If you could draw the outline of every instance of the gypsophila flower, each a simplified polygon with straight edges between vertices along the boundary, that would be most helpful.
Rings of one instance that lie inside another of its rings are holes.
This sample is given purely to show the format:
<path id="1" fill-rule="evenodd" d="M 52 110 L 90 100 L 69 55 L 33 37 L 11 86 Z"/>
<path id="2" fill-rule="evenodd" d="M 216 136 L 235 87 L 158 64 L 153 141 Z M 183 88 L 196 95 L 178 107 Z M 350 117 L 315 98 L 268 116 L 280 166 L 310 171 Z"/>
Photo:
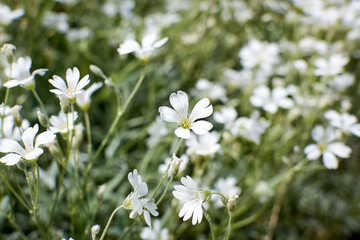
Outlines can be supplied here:
<path id="1" fill-rule="evenodd" d="M 157 41 L 156 42 L 157 36 L 156 34 L 147 34 L 142 40 L 141 45 L 141 47 L 139 43 L 132 39 L 125 40 L 125 42 L 121 44 L 119 48 L 117 50 L 120 55 L 126 55 L 124 54 L 134 53 L 137 58 L 145 62 L 147 62 L 149 59 L 153 51 L 158 48 L 162 46 L 168 41 L 167 37 Z"/>
<path id="2" fill-rule="evenodd" d="M 74 103 L 76 101 L 76 97 L 84 91 L 83 88 L 90 82 L 89 77 L 89 75 L 84 76 L 79 82 L 80 77 L 80 73 L 77 67 L 72 68 L 74 69 L 69 68 L 67 69 L 66 74 L 66 84 L 65 82 L 62 78 L 56 75 L 52 76 L 54 77 L 48 81 L 54 86 L 58 89 L 52 89 L 49 91 L 59 96 L 64 96 L 69 99 L 70 103 Z"/>
<path id="3" fill-rule="evenodd" d="M 333 110 L 328 110 L 330 111 L 325 112 L 324 116 L 330 121 L 330 125 L 338 129 L 343 133 L 346 135 L 351 134 L 349 133 L 356 135 L 354 136 L 360 137 L 360 124 L 356 122 L 358 121 L 357 120 L 356 116 L 345 113 L 340 114 L 337 112 Z"/>
<path id="4" fill-rule="evenodd" d="M 76 120 L 78 116 L 77 112 L 66 114 L 62 111 L 60 111 L 58 116 L 52 115 L 49 120 L 50 126 L 50 130 L 55 133 L 59 133 L 65 134 L 72 131 L 74 129 L 74 125 Z"/>
<path id="5" fill-rule="evenodd" d="M 49 70 L 47 69 L 38 69 L 34 71 L 30 74 L 30 70 L 32 62 L 31 58 L 29 56 L 25 57 L 20 57 L 16 62 L 12 63 L 11 67 L 6 68 L 5 71 L 6 75 L 11 78 L 10 80 L 4 83 L 4 86 L 8 88 L 12 88 L 16 86 L 20 86 L 28 89 L 32 89 L 34 88 L 35 80 L 34 82 L 35 75 L 39 75 L 42 76 Z"/>
<path id="6" fill-rule="evenodd" d="M 53 141 L 55 137 L 54 133 L 50 131 L 46 131 L 40 134 L 35 138 L 39 128 L 37 124 L 35 124 L 34 127 L 30 127 L 23 132 L 22 136 L 22 140 L 24 147 L 21 146 L 17 141 L 10 139 L 4 139 L 0 140 L 0 152 L 7 154 L 0 159 L 1 162 L 7 165 L 14 165 L 18 163 L 22 159 L 26 161 L 36 161 L 43 152 L 43 149 L 39 146 L 47 144 Z"/>
<path id="7" fill-rule="evenodd" d="M 181 178 L 181 183 L 184 185 L 175 185 L 174 188 L 175 190 L 172 192 L 175 197 L 185 203 L 179 213 L 179 218 L 183 217 L 183 221 L 188 220 L 192 215 L 192 224 L 194 225 L 202 221 L 203 213 L 203 204 L 208 200 L 210 193 L 209 191 L 199 189 L 197 185 L 194 181 L 190 176 L 186 176 Z"/>
<path id="8" fill-rule="evenodd" d="M 99 82 L 100 83 L 95 83 L 93 84 L 87 89 L 81 93 L 77 96 L 76 101 L 77 105 L 82 109 L 80 110 L 86 111 L 89 109 L 91 101 L 91 97 L 93 93 L 99 89 L 104 84 Z"/>
<path id="9" fill-rule="evenodd" d="M 203 120 L 197 121 L 196 120 L 210 116 L 213 112 L 213 108 L 208 98 L 204 98 L 199 101 L 194 107 L 190 115 L 188 112 L 188 97 L 186 93 L 182 91 L 178 91 L 177 93 L 172 93 L 169 98 L 171 104 L 174 109 L 165 106 L 159 107 L 160 116 L 164 121 L 171 122 L 175 122 L 179 124 L 179 127 L 175 131 L 176 136 L 186 139 L 190 139 L 190 129 L 194 131 L 196 134 L 201 135 L 207 133 L 214 126 L 208 122 Z"/>
<path id="10" fill-rule="evenodd" d="M 270 90 L 267 86 L 263 85 L 255 89 L 253 94 L 250 98 L 250 103 L 254 106 L 258 107 L 262 107 L 265 111 L 270 113 L 272 114 L 276 113 L 279 107 L 283 108 L 288 109 L 293 106 L 293 101 L 289 98 L 287 97 L 289 94 L 287 90 L 282 87 L 278 87 L 274 88 L 271 92 Z"/>
<path id="11" fill-rule="evenodd" d="M 157 219 L 154 221 L 153 228 L 146 227 L 142 230 L 140 235 L 141 239 L 146 240 L 168 240 L 169 238 L 169 232 L 167 228 L 161 228 L 161 224 L 160 220 Z"/>
<path id="12" fill-rule="evenodd" d="M 344 158 L 348 158 L 351 153 L 351 148 L 347 146 L 341 142 L 335 142 L 336 138 L 336 134 L 331 126 L 325 129 L 321 126 L 317 125 L 313 129 L 311 133 L 312 139 L 318 144 L 311 144 L 304 148 L 304 152 L 309 160 L 316 160 L 322 155 L 323 162 L 326 168 L 331 169 L 338 169 L 338 160 L 336 157 Z"/>
<path id="13" fill-rule="evenodd" d="M 128 174 L 128 179 L 134 190 L 134 191 L 130 193 L 124 201 L 123 205 L 125 209 L 131 210 L 129 218 L 134 219 L 138 215 L 144 215 L 145 221 L 149 227 L 151 227 L 151 223 L 150 212 L 154 216 L 158 216 L 159 213 L 156 211 L 157 207 L 153 201 L 149 199 L 144 197 L 148 192 L 148 188 L 146 182 L 142 182 L 142 177 L 138 173 L 136 169 Z"/>

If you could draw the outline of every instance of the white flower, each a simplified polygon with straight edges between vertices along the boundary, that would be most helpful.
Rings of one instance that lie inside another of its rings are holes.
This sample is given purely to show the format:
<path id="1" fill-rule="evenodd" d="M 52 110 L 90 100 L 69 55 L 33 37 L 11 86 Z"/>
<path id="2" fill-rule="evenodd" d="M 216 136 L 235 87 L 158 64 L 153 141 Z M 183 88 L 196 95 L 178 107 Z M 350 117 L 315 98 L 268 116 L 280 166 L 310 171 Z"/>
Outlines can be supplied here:
<path id="1" fill-rule="evenodd" d="M 333 110 L 328 110 L 330 111 L 325 112 L 325 118 L 326 118 L 330 121 L 330 125 L 338 129 L 342 132 L 346 134 L 350 134 L 351 133 L 358 137 L 360 137 L 360 124 L 357 123 L 357 119 L 356 116 L 345 113 L 340 114 Z"/>
<path id="2" fill-rule="evenodd" d="M 130 193 L 124 201 L 123 205 L 125 209 L 132 210 L 129 217 L 132 219 L 136 217 L 137 213 L 139 215 L 144 214 L 144 218 L 149 227 L 151 227 L 151 223 L 150 212 L 154 216 L 158 216 L 158 212 L 156 211 L 157 207 L 155 203 L 147 198 L 143 198 L 148 192 L 148 187 L 146 183 L 142 181 L 142 177 L 138 173 L 136 169 L 128 174 L 128 179 L 134 190 L 134 191 Z"/>
<path id="3" fill-rule="evenodd" d="M 45 69 L 38 69 L 34 71 L 30 74 L 30 70 L 32 62 L 31 58 L 29 56 L 25 57 L 20 57 L 17 61 L 12 64 L 11 68 L 9 67 L 5 69 L 5 72 L 8 77 L 12 77 L 10 78 L 12 79 L 4 83 L 4 86 L 8 88 L 12 88 L 19 85 L 26 88 L 31 89 L 35 88 L 34 87 L 34 78 L 37 74 L 41 76 L 42 76 L 49 70 Z"/>
<path id="4" fill-rule="evenodd" d="M 168 240 L 169 238 L 169 232 L 167 228 L 161 228 L 161 224 L 160 220 L 157 219 L 154 221 L 153 228 L 145 227 L 141 232 L 140 237 L 144 240 Z"/>
<path id="5" fill-rule="evenodd" d="M 160 40 L 156 41 L 157 37 L 156 34 L 147 34 L 142 40 L 141 45 L 141 47 L 139 43 L 132 39 L 124 40 L 126 41 L 122 44 L 120 46 L 117 50 L 120 55 L 123 55 L 128 54 L 133 52 L 137 58 L 146 62 L 148 61 L 153 51 L 158 48 L 165 44 L 168 40 L 168 38 L 167 37 Z"/>
<path id="6" fill-rule="evenodd" d="M 99 82 L 100 83 L 95 83 L 93 84 L 87 89 L 81 93 L 77 96 L 76 101 L 77 105 L 84 111 L 86 111 L 89 109 L 91 101 L 91 97 L 94 92 L 100 88 L 103 84 Z"/>
<path id="7" fill-rule="evenodd" d="M 293 106 L 293 101 L 289 98 L 287 97 L 289 94 L 287 90 L 282 87 L 278 87 L 274 88 L 271 92 L 270 90 L 267 86 L 263 85 L 255 89 L 253 94 L 250 98 L 250 101 L 252 105 L 257 107 L 261 107 L 266 111 L 272 114 L 276 113 L 279 107 L 283 108 L 288 109 Z"/>
<path id="8" fill-rule="evenodd" d="M 233 124 L 230 130 L 231 132 L 234 136 L 241 136 L 257 144 L 261 143 L 260 142 L 260 136 L 265 132 L 266 128 L 270 125 L 268 121 L 265 120 L 260 118 L 260 114 L 258 111 L 254 111 L 251 115 L 250 118 L 245 117 L 241 117 L 236 120 Z"/>
<path id="9" fill-rule="evenodd" d="M 354 83 L 355 77 L 353 74 L 348 73 L 344 73 L 336 77 L 328 82 L 329 86 L 333 88 L 338 91 L 344 91 Z"/>
<path id="10" fill-rule="evenodd" d="M 343 72 L 343 67 L 348 63 L 349 59 L 348 57 L 340 54 L 334 54 L 329 57 L 329 59 L 319 58 L 315 60 L 314 64 L 316 68 L 314 71 L 314 75 L 319 76 L 331 76 L 339 74 Z"/>
<path id="11" fill-rule="evenodd" d="M 313 139 L 318 144 L 311 144 L 307 146 L 304 150 L 304 152 L 309 160 L 316 160 L 322 155 L 323 162 L 326 168 L 331 169 L 338 169 L 338 161 L 336 157 L 344 158 L 348 158 L 351 153 L 351 148 L 347 146 L 341 142 L 334 142 L 336 136 L 333 129 L 330 126 L 325 129 L 321 126 L 316 125 L 313 129 L 311 133 Z"/>
<path id="12" fill-rule="evenodd" d="M 64 13 L 48 12 L 44 16 L 42 24 L 46 27 L 51 28 L 57 29 L 56 30 L 61 33 L 65 33 L 69 30 L 69 26 L 67 22 L 68 18 L 67 14 Z"/>
<path id="13" fill-rule="evenodd" d="M 279 53 L 279 47 L 277 44 L 273 43 L 270 44 L 266 42 L 261 42 L 256 39 L 251 39 L 247 45 L 239 51 L 239 55 L 241 62 L 245 69 L 254 69 L 255 67 L 259 67 L 259 70 L 269 75 L 273 72 L 274 66 L 280 62 Z"/>
<path id="14" fill-rule="evenodd" d="M 220 178 L 214 183 L 215 191 L 219 192 L 225 196 L 227 198 L 235 194 L 235 195 L 239 195 L 241 192 L 241 188 L 237 186 L 236 185 L 238 180 L 234 177 L 230 176 L 231 177 L 224 178 Z M 215 206 L 220 207 L 224 205 L 221 200 L 220 198 L 216 198 L 215 202 Z"/>
<path id="15" fill-rule="evenodd" d="M 6 5 L 0 3 L 0 25 L 6 25 L 10 24 L 13 20 L 18 18 L 24 15 L 24 10 L 23 9 L 19 9 L 17 10 L 11 11 L 10 7 L 9 7 Z"/>
<path id="16" fill-rule="evenodd" d="M 258 197 L 260 202 L 263 203 L 265 203 L 268 199 L 274 195 L 274 192 L 265 181 L 262 181 L 258 182 L 254 190 L 254 195 Z"/>
<path id="17" fill-rule="evenodd" d="M 57 133 L 59 132 L 63 134 L 70 132 L 74 129 L 75 122 L 78 116 L 77 112 L 74 112 L 74 115 L 71 111 L 67 116 L 63 111 L 61 111 L 58 116 L 52 115 L 49 120 L 50 126 L 50 130 L 55 133 Z"/>
<path id="18" fill-rule="evenodd" d="M 206 79 L 202 79 L 204 78 L 197 80 L 195 87 L 196 90 L 193 95 L 205 97 L 208 97 L 213 100 L 220 100 L 223 102 L 227 102 L 226 91 L 220 84 L 217 84 L 213 83 Z"/>
<path id="19" fill-rule="evenodd" d="M 178 91 L 177 93 L 172 93 L 169 98 L 172 106 L 175 110 L 165 106 L 159 107 L 160 116 L 164 121 L 171 122 L 175 122 L 180 125 L 175 131 L 176 136 L 186 139 L 190 138 L 190 129 L 194 131 L 196 134 L 201 135 L 207 133 L 214 126 L 208 122 L 203 120 L 197 121 L 196 120 L 210 116 L 213 112 L 213 108 L 208 98 L 204 98 L 199 101 L 194 107 L 192 111 L 189 116 L 188 109 L 188 97 L 186 93 L 182 91 Z"/>
<path id="20" fill-rule="evenodd" d="M 174 188 L 173 195 L 178 199 L 185 203 L 179 213 L 179 218 L 183 217 L 183 221 L 188 220 L 192 215 L 192 224 L 194 225 L 202 221 L 203 213 L 203 203 L 208 199 L 209 195 L 209 191 L 204 191 L 198 188 L 197 185 L 190 176 L 186 176 L 181 178 L 181 183 L 184 185 L 175 185 Z"/>
<path id="21" fill-rule="evenodd" d="M 218 144 L 218 141 L 220 137 L 218 133 L 216 132 L 210 132 L 212 133 L 207 133 L 200 136 L 197 136 L 193 134 L 191 134 L 191 136 L 186 142 L 187 147 L 188 145 L 188 149 L 189 153 L 194 153 L 202 156 L 213 155 L 220 150 L 220 144 Z"/>
<path id="22" fill-rule="evenodd" d="M 146 141 L 147 146 L 150 147 L 154 146 L 163 139 L 163 137 L 167 135 L 169 132 L 169 131 L 166 126 L 164 120 L 163 122 L 159 116 L 157 116 L 155 122 L 152 123 L 148 129 L 148 132 L 149 136 L 147 140 Z"/>
<path id="23" fill-rule="evenodd" d="M 213 116 L 215 121 L 219 123 L 224 124 L 226 129 L 230 130 L 237 116 L 237 112 L 236 112 L 235 108 L 231 107 L 222 107 L 219 112 L 214 112 L 214 114 Z"/>
<path id="24" fill-rule="evenodd" d="M 22 141 L 25 147 L 23 147 L 17 142 L 15 140 L 7 139 L 0 140 L 0 152 L 7 153 L 5 156 L 0 159 L 1 162 L 7 165 L 14 165 L 22 159 L 29 161 L 36 161 L 43 152 L 43 149 L 39 146 L 52 142 L 56 136 L 50 131 L 46 131 L 38 135 L 35 140 L 35 136 L 39 129 L 38 125 L 36 123 L 34 127 L 30 127 L 23 132 L 22 137 Z"/>
<path id="25" fill-rule="evenodd" d="M 83 88 L 90 82 L 88 74 L 79 81 L 80 77 L 80 73 L 77 67 L 74 67 L 72 71 L 70 68 L 67 69 L 66 74 L 66 84 L 65 82 L 62 78 L 56 75 L 52 76 L 54 77 L 48 81 L 54 86 L 58 89 L 52 89 L 49 91 L 59 96 L 63 96 L 69 99 L 70 102 L 73 103 L 75 102 L 77 96 L 84 91 Z"/>

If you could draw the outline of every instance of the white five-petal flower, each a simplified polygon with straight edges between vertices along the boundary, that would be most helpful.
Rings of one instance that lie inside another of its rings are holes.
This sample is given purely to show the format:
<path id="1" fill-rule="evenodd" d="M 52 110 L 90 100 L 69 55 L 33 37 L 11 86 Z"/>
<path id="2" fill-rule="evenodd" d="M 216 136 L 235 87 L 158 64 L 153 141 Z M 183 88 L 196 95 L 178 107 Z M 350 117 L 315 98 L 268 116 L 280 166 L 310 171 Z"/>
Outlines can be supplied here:
<path id="1" fill-rule="evenodd" d="M 134 53 L 137 58 L 146 62 L 148 61 L 153 51 L 158 48 L 162 46 L 168 41 L 167 37 L 157 41 L 156 42 L 157 36 L 156 34 L 147 34 L 142 40 L 141 45 L 136 41 L 132 39 L 125 40 L 125 42 L 121 44 L 119 48 L 117 50 L 120 55 L 126 55 L 124 54 Z"/>
<path id="2" fill-rule="evenodd" d="M 138 215 L 144 214 L 145 221 L 149 227 L 151 227 L 151 223 L 150 212 L 154 216 L 158 216 L 158 212 L 156 211 L 157 207 L 153 201 L 149 199 L 144 197 L 148 192 L 148 187 L 146 183 L 147 182 L 143 182 L 142 177 L 138 173 L 136 169 L 128 174 L 128 179 L 134 190 L 134 191 L 130 193 L 124 201 L 123 205 L 125 209 L 132 210 L 129 217 L 133 219 Z"/>
<path id="3" fill-rule="evenodd" d="M 356 122 L 358 121 L 357 120 L 356 116 L 345 113 L 340 114 L 337 112 L 333 110 L 328 110 L 330 111 L 325 112 L 325 118 L 327 118 L 332 126 L 339 129 L 342 133 L 346 134 L 350 134 L 351 133 L 358 137 L 360 137 L 360 124 Z"/>
<path id="4" fill-rule="evenodd" d="M 192 216 L 192 224 L 194 225 L 202 221 L 203 213 L 203 203 L 207 201 L 210 194 L 210 192 L 199 189 L 197 185 L 190 176 L 186 176 L 181 178 L 181 183 L 184 185 L 175 185 L 174 188 L 173 195 L 178 199 L 185 203 L 179 213 L 179 218 L 183 217 L 183 220 L 186 221 Z"/>
<path id="5" fill-rule="evenodd" d="M 75 111 L 74 113 L 70 112 L 70 113 L 66 115 L 63 111 L 61 111 L 58 116 L 52 115 L 49 120 L 50 126 L 50 130 L 55 133 L 61 132 L 59 133 L 65 134 L 73 130 L 75 125 L 75 122 L 78 116 L 77 112 Z"/>
<path id="6" fill-rule="evenodd" d="M 58 89 L 52 89 L 49 91 L 59 96 L 63 96 L 69 99 L 70 102 L 73 103 L 75 102 L 77 95 L 81 94 L 84 90 L 82 89 L 90 82 L 89 78 L 89 75 L 84 76 L 79 82 L 80 77 L 80 73 L 77 67 L 74 67 L 72 71 L 69 67 L 66 72 L 66 84 L 65 82 L 62 78 L 56 75 L 52 76 L 54 77 L 48 81 L 54 86 Z"/>
<path id="7" fill-rule="evenodd" d="M 12 88 L 19 85 L 26 88 L 31 89 L 35 88 L 34 87 L 34 78 L 37 74 L 41 76 L 43 76 L 47 71 L 47 69 L 38 69 L 34 71 L 30 74 L 30 70 L 32 62 L 31 58 L 29 56 L 25 57 L 20 57 L 16 62 L 12 63 L 11 68 L 9 67 L 5 69 L 5 72 L 8 77 L 12 77 L 10 78 L 12 79 L 4 83 L 4 86 L 8 88 Z"/>
<path id="8" fill-rule="evenodd" d="M 186 139 L 190 139 L 190 129 L 194 131 L 196 134 L 201 135 L 206 133 L 212 129 L 213 125 L 209 122 L 203 120 L 197 121 L 196 120 L 208 117 L 212 114 L 213 108 L 208 98 L 204 98 L 199 101 L 194 107 L 191 113 L 188 112 L 189 104 L 188 97 L 186 93 L 182 91 L 178 91 L 177 93 L 172 93 L 169 98 L 171 104 L 174 109 L 165 106 L 159 107 L 160 116 L 164 121 L 171 122 L 175 122 L 179 124 L 179 127 L 175 131 L 176 136 Z"/>
<path id="9" fill-rule="evenodd" d="M 1 162 L 7 165 L 14 165 L 18 163 L 22 159 L 29 161 L 36 161 L 43 152 L 43 149 L 39 146 L 49 143 L 53 141 L 55 137 L 54 133 L 50 131 L 46 131 L 40 134 L 35 138 L 39 128 L 37 124 L 34 125 L 36 126 L 27 128 L 22 135 L 22 140 L 24 147 L 21 146 L 17 141 L 10 139 L 4 139 L 0 140 L 0 152 L 7 154 L 0 159 Z"/>
<path id="10" fill-rule="evenodd" d="M 322 126 L 316 125 L 311 133 L 312 137 L 318 144 L 311 144 L 307 146 L 304 150 L 304 152 L 309 160 L 316 160 L 322 155 L 323 162 L 326 168 L 331 169 L 338 169 L 338 161 L 336 157 L 344 158 L 348 158 L 351 153 L 351 148 L 347 146 L 341 142 L 334 142 L 336 138 L 336 134 L 334 133 L 334 129 L 331 127 L 327 127 L 325 130 Z"/>

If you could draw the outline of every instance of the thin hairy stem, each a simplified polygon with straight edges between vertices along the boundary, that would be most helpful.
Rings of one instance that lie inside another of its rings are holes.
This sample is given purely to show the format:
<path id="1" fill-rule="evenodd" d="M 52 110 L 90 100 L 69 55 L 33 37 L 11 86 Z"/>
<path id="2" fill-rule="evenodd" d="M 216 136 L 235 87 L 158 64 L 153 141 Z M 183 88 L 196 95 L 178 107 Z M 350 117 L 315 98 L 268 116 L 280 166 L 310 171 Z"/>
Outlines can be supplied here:
<path id="1" fill-rule="evenodd" d="M 206 218 L 208 222 L 210 227 L 211 235 L 212 240 L 215 240 L 215 234 L 213 224 L 209 214 L 207 212 L 203 207 L 203 210 L 205 217 Z"/>
<path id="2" fill-rule="evenodd" d="M 112 212 L 112 213 L 103 232 L 100 238 L 100 240 L 103 240 L 105 236 L 111 222 L 113 218 L 117 211 L 121 209 L 122 207 L 123 209 L 123 205 L 122 205 L 118 207 Z"/>

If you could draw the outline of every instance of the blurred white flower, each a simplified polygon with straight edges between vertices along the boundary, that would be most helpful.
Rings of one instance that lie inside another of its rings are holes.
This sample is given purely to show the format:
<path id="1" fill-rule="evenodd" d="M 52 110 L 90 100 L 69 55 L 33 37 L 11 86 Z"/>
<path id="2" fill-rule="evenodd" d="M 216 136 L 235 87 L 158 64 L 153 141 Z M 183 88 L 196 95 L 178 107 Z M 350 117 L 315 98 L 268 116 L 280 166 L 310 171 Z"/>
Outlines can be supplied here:
<path id="1" fill-rule="evenodd" d="M 34 79 L 35 75 L 39 74 L 38 75 L 42 76 L 49 70 L 47 69 L 38 69 L 34 71 L 30 74 L 30 70 L 32 62 L 31 58 L 28 56 L 24 57 L 17 58 L 19 59 L 11 65 L 11 68 L 7 67 L 5 70 L 6 75 L 11 78 L 10 80 L 4 83 L 4 86 L 8 88 L 12 88 L 19 85 L 21 86 L 29 89 L 33 89 L 35 84 Z"/>
<path id="2" fill-rule="evenodd" d="M 344 91 L 349 87 L 353 85 L 355 80 L 355 76 L 353 74 L 347 73 L 343 73 L 345 74 L 342 74 L 333 78 L 333 79 L 328 82 L 329 86 L 338 91 Z"/>
<path id="3" fill-rule="evenodd" d="M 4 136 L 2 136 L 3 138 L 17 140 L 21 140 L 21 133 L 20 129 L 15 123 L 14 114 L 13 116 L 12 111 L 13 109 L 8 106 L 4 106 L 4 104 L 0 104 L 0 126 L 3 126 L 3 130 Z M 28 120 L 27 121 L 26 119 L 21 121 L 21 129 L 25 129 L 29 128 L 30 124 Z"/>
<path id="4" fill-rule="evenodd" d="M 323 162 L 326 168 L 331 169 L 338 169 L 338 161 L 336 157 L 344 158 L 348 158 L 351 153 L 351 148 L 347 146 L 341 142 L 334 142 L 336 138 L 336 135 L 332 127 L 327 127 L 325 130 L 322 126 L 317 125 L 313 129 L 311 133 L 313 140 L 318 144 L 311 144 L 304 148 L 304 152 L 309 160 L 316 160 L 322 155 Z"/>
<path id="5" fill-rule="evenodd" d="M 192 134 L 191 135 L 189 139 L 187 139 L 186 144 L 188 148 L 187 150 L 188 154 L 192 154 L 192 153 L 203 156 L 211 155 L 212 156 L 213 155 L 220 150 L 220 144 L 218 144 L 218 141 L 220 137 L 218 133 L 217 132 L 213 132 L 209 133 L 209 132 L 199 136 Z"/>
<path id="6" fill-rule="evenodd" d="M 197 81 L 195 86 L 195 90 L 193 95 L 195 95 L 199 97 L 207 97 L 213 100 L 221 100 L 222 102 L 226 102 L 227 100 L 225 87 L 224 89 L 220 84 L 216 84 L 209 81 L 210 80 L 204 79 L 202 78 Z"/>
<path id="7" fill-rule="evenodd" d="M 270 124 L 269 122 L 261 118 L 260 119 L 260 115 L 259 111 L 255 111 L 251 114 L 250 118 L 245 117 L 241 117 L 236 120 L 232 126 L 231 130 L 230 128 L 231 133 L 235 136 L 241 136 L 257 144 L 260 144 L 260 136 L 264 133 L 266 129 Z"/>
<path id="8" fill-rule="evenodd" d="M 103 83 L 100 82 L 92 84 L 88 89 L 87 89 L 81 93 L 77 96 L 76 101 L 77 105 L 84 111 L 86 111 L 89 109 L 91 101 L 91 97 L 93 93 L 99 89 L 101 86 L 102 88 Z"/>
<path id="9" fill-rule="evenodd" d="M 59 133 L 65 134 L 72 131 L 74 129 L 76 118 L 77 120 L 78 115 L 76 111 L 75 110 L 74 115 L 71 111 L 69 114 L 66 114 L 62 111 L 60 111 L 58 116 L 52 115 L 49 120 L 50 125 L 49 127 L 52 132 L 56 133 L 61 132 Z"/>
<path id="10" fill-rule="evenodd" d="M 329 47 L 326 41 L 316 39 L 310 36 L 307 36 L 299 41 L 298 46 L 299 46 L 299 50 L 306 56 L 313 54 L 314 52 L 318 53 L 322 55 L 326 53 Z"/>
<path id="11" fill-rule="evenodd" d="M 189 116 L 188 109 L 188 103 L 189 105 L 188 97 L 186 93 L 182 91 L 178 91 L 177 93 L 172 93 L 169 98 L 172 106 L 175 110 L 165 106 L 159 107 L 160 116 L 164 121 L 171 122 L 175 122 L 180 125 L 175 131 L 176 136 L 186 139 L 190 139 L 190 129 L 194 131 L 196 134 L 201 135 L 207 133 L 214 126 L 208 122 L 203 120 L 197 121 L 196 120 L 210 116 L 213 112 L 213 108 L 208 98 L 204 98 L 199 101 L 194 107 L 192 111 Z"/>
<path id="12" fill-rule="evenodd" d="M 237 112 L 236 112 L 235 108 L 231 107 L 227 107 L 225 106 L 221 108 L 219 112 L 214 112 L 214 114 L 213 116 L 215 121 L 217 122 L 225 125 L 225 129 L 226 129 L 230 130 L 237 116 Z"/>
<path id="13" fill-rule="evenodd" d="M 179 218 L 183 217 L 183 221 L 188 220 L 192 215 L 192 224 L 194 225 L 202 221 L 203 213 L 203 203 L 207 201 L 210 193 L 206 191 L 199 189 L 197 185 L 190 176 L 186 176 L 181 178 L 181 183 L 184 185 L 175 185 L 174 188 L 175 190 L 172 192 L 175 197 L 185 203 L 179 213 Z"/>
<path id="14" fill-rule="evenodd" d="M 330 111 L 325 112 L 324 117 L 330 121 L 330 125 L 338 129 L 343 133 L 345 134 L 349 134 L 351 133 L 358 137 L 360 137 L 360 124 L 356 122 L 358 121 L 357 120 L 356 116 L 348 114 L 349 113 L 343 113 L 341 114 L 333 110 L 328 110 Z"/>
<path id="15" fill-rule="evenodd" d="M 279 51 L 279 47 L 277 44 L 273 43 L 270 44 L 266 42 L 261 42 L 256 39 L 251 39 L 247 45 L 240 50 L 239 55 L 241 62 L 245 69 L 253 69 L 258 66 L 260 72 L 262 71 L 269 75 L 273 72 L 274 66 L 280 63 Z"/>
<path id="16" fill-rule="evenodd" d="M 254 195 L 258 197 L 258 198 L 261 203 L 265 203 L 268 199 L 274 195 L 274 190 L 271 189 L 268 184 L 264 181 L 261 181 L 257 183 L 255 188 L 254 191 Z"/>
<path id="17" fill-rule="evenodd" d="M 64 13 L 48 12 L 47 12 L 43 19 L 43 21 L 42 23 L 45 27 L 57 29 L 56 30 L 61 33 L 65 33 L 69 30 L 69 26 L 67 22 L 67 20 L 68 16 Z"/>
<path id="18" fill-rule="evenodd" d="M 168 240 L 169 238 L 169 232 L 167 228 L 161 228 L 161 221 L 157 219 L 155 220 L 154 221 L 153 228 L 146 227 L 142 230 L 140 235 L 141 239 L 146 240 Z"/>
<path id="19" fill-rule="evenodd" d="M 306 61 L 302 59 L 297 59 L 299 60 L 296 60 L 293 62 L 294 68 L 298 70 L 298 71 L 303 73 L 304 72 L 308 69 L 308 65 Z"/>
<path id="20" fill-rule="evenodd" d="M 293 105 L 293 101 L 289 98 L 288 97 L 289 93 L 288 92 L 285 88 L 281 87 L 278 87 L 274 88 L 271 92 L 270 90 L 267 86 L 263 85 L 255 89 L 254 90 L 253 94 L 250 98 L 250 101 L 252 105 L 258 107 L 262 107 L 265 111 L 270 113 L 273 114 L 277 112 L 278 108 L 279 107 L 287 109 L 291 108 Z"/>
<path id="21" fill-rule="evenodd" d="M 135 7 L 135 2 L 132 0 L 124 0 L 120 1 L 116 0 L 107 0 L 104 4 L 102 9 L 106 15 L 112 17 L 116 15 L 117 13 L 121 14 L 122 17 L 126 19 L 131 19 L 129 18 L 133 17 L 133 11 Z"/>
<path id="22" fill-rule="evenodd" d="M 48 81 L 57 89 L 52 89 L 49 91 L 59 96 L 63 96 L 67 98 L 70 102 L 70 103 L 74 103 L 76 101 L 76 97 L 84 91 L 83 88 L 90 82 L 89 77 L 89 75 L 84 76 L 79 82 L 80 77 L 80 73 L 77 67 L 74 67 L 72 71 L 69 67 L 66 72 L 66 84 L 65 82 L 62 78 L 56 75 L 52 76 L 54 77 Z"/>
<path id="23" fill-rule="evenodd" d="M 164 123 L 159 116 L 157 116 L 155 122 L 152 123 L 148 129 L 148 132 L 149 136 L 147 140 L 146 141 L 148 147 L 150 147 L 155 146 L 159 141 L 160 143 L 161 139 L 169 133 L 169 131 Z"/>
<path id="24" fill-rule="evenodd" d="M 235 177 L 231 176 L 230 177 L 224 178 L 220 178 L 216 181 L 214 185 L 215 191 L 219 192 L 224 195 L 227 199 L 233 194 L 240 195 L 241 191 L 241 188 L 237 186 L 236 185 L 238 180 Z M 215 202 L 215 206 L 219 207 L 224 206 L 220 198 L 216 198 Z"/>
<path id="25" fill-rule="evenodd" d="M 36 161 L 43 152 L 43 149 L 39 147 L 49 143 L 54 140 L 55 136 L 52 131 L 46 131 L 40 134 L 35 138 L 39 128 L 37 124 L 35 124 L 34 127 L 30 127 L 23 132 L 22 136 L 22 140 L 24 147 L 21 146 L 17 141 L 10 139 L 4 139 L 0 140 L 0 152 L 7 154 L 0 159 L 1 162 L 7 165 L 14 165 L 18 163 L 22 159 L 29 161 Z"/>
<path id="26" fill-rule="evenodd" d="M 22 9 L 16 9 L 18 10 L 11 11 L 10 7 L 1 3 L 0 4 L 0 25 L 7 25 L 11 23 L 14 20 L 24 15 L 24 10 Z"/>
<path id="27" fill-rule="evenodd" d="M 142 40 L 141 45 L 136 41 L 132 39 L 125 40 L 125 42 L 121 44 L 119 48 L 117 50 L 120 55 L 123 55 L 128 54 L 133 52 L 137 58 L 146 62 L 148 61 L 153 51 L 158 48 L 162 46 L 168 41 L 167 37 L 160 40 L 156 41 L 157 37 L 156 34 L 147 34 Z"/>
<path id="28" fill-rule="evenodd" d="M 343 72 L 343 67 L 348 63 L 349 59 L 348 57 L 340 54 L 333 54 L 327 59 L 323 58 L 319 58 L 315 60 L 314 64 L 316 68 L 314 71 L 314 75 L 319 76 L 331 76 L 339 74 Z"/>
<path id="29" fill-rule="evenodd" d="M 134 219 L 138 215 L 144 214 L 145 221 L 150 228 L 151 226 L 151 221 L 150 212 L 154 216 L 158 216 L 159 213 L 156 211 L 157 207 L 153 201 L 149 199 L 144 197 L 148 192 L 148 187 L 146 183 L 147 182 L 143 182 L 142 177 L 138 173 L 136 169 L 128 174 L 128 179 L 134 190 L 134 191 L 130 193 L 124 201 L 123 205 L 125 209 L 131 210 L 129 218 Z"/>
<path id="30" fill-rule="evenodd" d="M 71 42 L 74 41 L 88 39 L 92 34 L 92 32 L 90 28 L 88 27 L 84 27 L 80 28 L 73 28 L 68 31 L 66 35 L 67 40 Z"/>
<path id="31" fill-rule="evenodd" d="M 5 43 L 0 50 L 0 53 L 6 55 L 4 56 L 9 56 L 13 55 L 13 51 L 17 48 L 13 45 L 8 43 Z"/>

